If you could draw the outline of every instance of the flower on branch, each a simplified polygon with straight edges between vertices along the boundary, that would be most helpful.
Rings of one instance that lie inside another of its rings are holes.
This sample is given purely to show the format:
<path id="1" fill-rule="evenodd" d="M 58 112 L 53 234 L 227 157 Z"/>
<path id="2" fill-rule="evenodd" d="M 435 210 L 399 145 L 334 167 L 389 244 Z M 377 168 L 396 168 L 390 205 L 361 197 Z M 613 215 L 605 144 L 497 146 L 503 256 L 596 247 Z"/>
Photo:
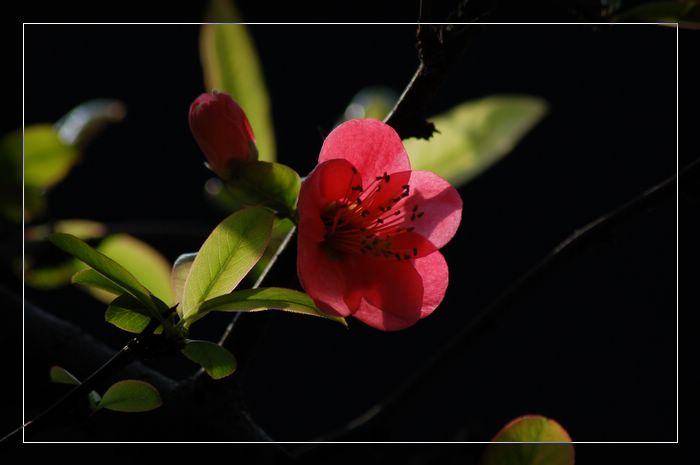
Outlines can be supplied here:
<path id="1" fill-rule="evenodd" d="M 258 156 L 254 134 L 245 113 L 241 108 L 228 94 L 214 91 L 213 93 L 203 93 L 191 104 L 189 114 L 189 124 L 193 135 L 202 151 L 206 157 L 210 168 L 219 176 L 225 179 L 229 179 L 236 164 L 248 162 L 257 160 Z"/>
<path id="2" fill-rule="evenodd" d="M 337 127 L 325 140 L 319 156 L 319 163 L 302 185 L 299 200 L 298 273 L 302 286 L 320 308 L 328 313 L 345 317 L 351 315 L 375 328 L 388 331 L 404 329 L 432 313 L 443 299 L 448 284 L 448 268 L 444 257 L 438 250 L 453 237 L 461 220 L 462 201 L 457 191 L 446 181 L 432 172 L 411 170 L 408 156 L 398 135 L 390 126 L 376 120 L 366 119 L 349 121 Z"/>

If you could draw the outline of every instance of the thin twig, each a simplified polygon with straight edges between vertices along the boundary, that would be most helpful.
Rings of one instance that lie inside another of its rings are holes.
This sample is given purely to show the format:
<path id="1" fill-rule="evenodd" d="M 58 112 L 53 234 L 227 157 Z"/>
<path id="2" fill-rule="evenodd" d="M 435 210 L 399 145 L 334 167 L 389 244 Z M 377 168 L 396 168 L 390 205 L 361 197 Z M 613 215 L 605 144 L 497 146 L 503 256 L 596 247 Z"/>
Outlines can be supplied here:
<path id="1" fill-rule="evenodd" d="M 473 12 L 466 13 L 465 2 L 458 2 L 456 10 L 443 14 L 433 10 L 432 2 L 421 2 L 421 9 L 417 34 L 416 46 L 419 58 L 419 66 L 394 107 L 385 119 L 385 123 L 393 127 L 402 139 L 414 137 L 428 140 L 436 131 L 435 125 L 425 119 L 428 104 L 445 78 L 450 67 L 462 54 L 467 46 L 470 33 L 475 30 L 475 25 L 459 24 L 425 24 L 424 21 L 450 21 L 459 22 L 468 21 Z M 470 18 L 476 19 L 480 16 Z"/>

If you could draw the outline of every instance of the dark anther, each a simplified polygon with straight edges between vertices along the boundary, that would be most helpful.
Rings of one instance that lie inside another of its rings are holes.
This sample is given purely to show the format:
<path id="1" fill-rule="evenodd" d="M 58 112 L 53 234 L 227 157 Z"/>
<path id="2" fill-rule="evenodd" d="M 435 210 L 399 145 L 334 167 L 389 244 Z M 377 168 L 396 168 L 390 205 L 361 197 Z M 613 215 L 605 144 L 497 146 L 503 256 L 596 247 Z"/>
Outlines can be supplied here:
<path id="1" fill-rule="evenodd" d="M 412 212 L 414 212 L 414 213 L 418 210 L 418 206 L 416 205 L 412 208 Z"/>
<path id="2" fill-rule="evenodd" d="M 390 175 L 388 175 L 385 171 L 384 174 L 382 178 L 383 178 L 386 183 L 389 183 L 390 181 Z"/>
<path id="3" fill-rule="evenodd" d="M 414 247 L 413 250 L 413 256 L 417 256 L 417 248 Z"/>
<path id="4" fill-rule="evenodd" d="M 411 258 L 409 254 L 405 254 L 403 258 L 406 260 L 409 260 Z"/>
<path id="5" fill-rule="evenodd" d="M 350 168 L 352 169 L 353 174 L 357 174 L 358 172 L 356 168 L 354 167 Z"/>
<path id="6" fill-rule="evenodd" d="M 379 224 L 383 224 L 384 222 L 381 218 L 377 218 L 376 222 Z"/>
<path id="7" fill-rule="evenodd" d="M 371 214 L 370 213 L 368 210 L 363 210 L 365 211 L 362 211 L 361 216 L 363 217 L 365 217 Z"/>
<path id="8" fill-rule="evenodd" d="M 397 260 L 400 261 L 401 259 L 401 258 L 400 254 L 396 253 L 394 255 Z"/>
<path id="9" fill-rule="evenodd" d="M 378 207 L 378 208 L 381 212 L 385 212 L 386 211 L 385 207 L 381 206 Z"/>
<path id="10" fill-rule="evenodd" d="M 398 210 L 394 212 L 393 215 L 396 216 L 401 214 L 401 212 L 402 211 Z"/>
<path id="11" fill-rule="evenodd" d="M 362 187 L 358 185 L 359 186 L 353 186 L 352 189 L 353 191 L 357 191 L 362 192 L 363 190 L 363 188 Z"/>
<path id="12" fill-rule="evenodd" d="M 417 218 L 421 218 L 424 214 L 424 212 L 421 212 L 417 214 Z"/>
<path id="13" fill-rule="evenodd" d="M 410 186 L 408 185 L 403 185 L 402 188 L 406 190 L 409 190 L 410 188 Z"/>
<path id="14" fill-rule="evenodd" d="M 406 230 L 407 232 L 411 232 L 415 230 L 415 227 L 411 226 L 412 227 L 408 227 Z"/>
<path id="15" fill-rule="evenodd" d="M 361 205 L 362 203 L 362 202 L 360 198 L 357 198 L 356 201 L 357 205 Z"/>

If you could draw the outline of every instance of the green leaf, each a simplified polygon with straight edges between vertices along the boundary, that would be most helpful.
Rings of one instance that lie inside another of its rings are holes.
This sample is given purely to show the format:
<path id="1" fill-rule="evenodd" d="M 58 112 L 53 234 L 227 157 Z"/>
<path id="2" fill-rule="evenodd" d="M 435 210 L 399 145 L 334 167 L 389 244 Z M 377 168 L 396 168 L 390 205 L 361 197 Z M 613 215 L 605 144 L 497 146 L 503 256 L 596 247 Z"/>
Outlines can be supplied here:
<path id="1" fill-rule="evenodd" d="M 174 295 L 170 283 L 171 264 L 161 254 L 148 244 L 132 236 L 125 234 L 115 234 L 107 237 L 97 246 L 97 250 L 120 264 L 157 297 L 169 306 L 174 305 Z"/>
<path id="2" fill-rule="evenodd" d="M 149 383 L 137 380 L 123 380 L 112 385 L 104 394 L 101 400 L 97 406 L 97 409 L 105 409 L 122 412 L 143 412 L 155 409 L 162 405 L 162 401 L 159 393 L 156 388 Z"/>
<path id="3" fill-rule="evenodd" d="M 63 142 L 54 128 L 50 125 L 35 125 L 24 128 L 24 181 L 26 185 L 47 189 L 55 185 L 65 177 L 78 159 L 79 154 L 76 148 Z M 21 133 L 15 133 L 14 138 L 18 137 L 21 144 Z"/>
<path id="4" fill-rule="evenodd" d="M 235 357 L 225 348 L 214 343 L 206 341 L 189 340 L 181 351 L 185 356 L 202 367 L 213 379 L 220 379 L 231 374 L 236 370 L 237 364 Z"/>
<path id="5" fill-rule="evenodd" d="M 126 108 L 124 104 L 118 100 L 104 99 L 94 99 L 81 104 L 74 108 L 57 122 L 55 126 L 60 138 L 67 144 L 81 147 L 85 145 L 108 124 L 122 121 L 126 115 Z"/>
<path id="6" fill-rule="evenodd" d="M 200 53 L 206 86 L 209 91 L 214 89 L 226 92 L 236 100 L 246 113 L 256 137 L 256 143 L 261 161 L 275 161 L 275 138 L 269 99 L 262 70 L 253 41 L 246 26 L 242 24 L 206 24 L 201 27 L 200 44 Z M 207 22 L 230 23 L 240 22 L 241 20 L 233 2 L 225 0 L 213 0 L 206 16 Z"/>
<path id="7" fill-rule="evenodd" d="M 183 254 L 178 257 L 175 262 L 172 269 L 170 278 L 171 286 L 174 296 L 174 300 L 177 304 L 181 302 L 185 284 L 195 258 L 197 254 L 195 253 L 189 253 L 187 254 Z M 180 306 L 178 306 L 178 313 L 180 310 Z"/>
<path id="8" fill-rule="evenodd" d="M 266 206 L 275 210 L 288 217 L 294 217 L 301 183 L 301 179 L 296 171 L 284 165 L 276 163 L 258 161 L 240 165 L 226 184 L 217 179 L 209 179 L 205 186 L 205 192 L 214 203 L 226 211 L 235 211 L 250 206 Z"/>
<path id="9" fill-rule="evenodd" d="M 116 284 L 127 291 L 144 305 L 153 311 L 154 316 L 160 317 L 160 309 L 158 305 L 151 296 L 149 292 L 132 274 L 119 264 L 113 260 L 90 246 L 76 237 L 62 233 L 55 233 L 48 237 L 50 241 L 59 248 L 82 261 L 107 278 L 111 280 Z"/>
<path id="10" fill-rule="evenodd" d="M 69 372 L 63 368 L 59 366 L 52 366 L 50 369 L 50 378 L 52 382 L 57 383 L 73 385 L 79 385 L 80 381 L 73 375 Z"/>
<path id="11" fill-rule="evenodd" d="M 295 230 L 295 224 L 288 218 L 279 218 L 275 217 L 270 240 L 266 249 L 261 258 L 251 270 L 246 277 L 246 282 L 253 287 L 258 287 L 269 270 L 274 264 L 278 256 L 286 247 L 292 237 Z"/>
<path id="12" fill-rule="evenodd" d="M 128 291 L 91 268 L 87 268 L 76 273 L 72 276 L 71 281 L 72 283 L 86 287 L 86 288 L 97 289 L 108 295 L 105 300 L 109 304 L 117 296 Z"/>
<path id="13" fill-rule="evenodd" d="M 291 216 L 296 207 L 301 184 L 301 180 L 297 172 L 283 164 L 260 161 L 241 165 L 228 185 L 235 197 L 238 197 L 241 203 L 251 205 L 264 205 Z"/>
<path id="14" fill-rule="evenodd" d="M 141 333 L 147 327 L 151 320 L 149 313 L 143 309 L 141 304 L 131 296 L 127 295 L 121 295 L 112 301 L 105 313 L 105 321 L 106 321 L 125 331 L 133 333 Z"/>
<path id="15" fill-rule="evenodd" d="M 206 300 L 231 292 L 240 282 L 261 257 L 269 241 L 274 215 L 272 211 L 261 207 L 250 207 L 232 214 L 218 225 L 203 244 L 194 261 L 185 285 L 182 302 L 182 316 L 187 317 L 197 313 L 200 304 Z"/>
<path id="16" fill-rule="evenodd" d="M 211 311 L 232 312 L 252 312 L 268 310 L 278 310 L 326 318 L 348 326 L 342 317 L 328 315 L 318 309 L 312 299 L 305 293 L 289 289 L 271 287 L 236 291 L 208 300 L 201 305 L 199 317 Z"/>
<path id="17" fill-rule="evenodd" d="M 410 139 L 403 141 L 411 160 L 412 169 L 432 171 L 443 177 L 456 186 L 463 184 L 481 173 L 513 149 L 516 144 L 547 112 L 547 106 L 544 100 L 530 96 L 492 96 L 461 104 L 444 114 L 431 118 L 439 132 L 429 140 Z"/>
<path id="18" fill-rule="evenodd" d="M 481 465 L 574 465 L 574 449 L 569 434 L 555 421 L 539 415 L 525 415 L 517 418 L 509 423 L 493 438 L 492 443 L 487 446 L 482 457 Z M 524 444 L 492 444 L 499 442 L 527 442 Z"/>

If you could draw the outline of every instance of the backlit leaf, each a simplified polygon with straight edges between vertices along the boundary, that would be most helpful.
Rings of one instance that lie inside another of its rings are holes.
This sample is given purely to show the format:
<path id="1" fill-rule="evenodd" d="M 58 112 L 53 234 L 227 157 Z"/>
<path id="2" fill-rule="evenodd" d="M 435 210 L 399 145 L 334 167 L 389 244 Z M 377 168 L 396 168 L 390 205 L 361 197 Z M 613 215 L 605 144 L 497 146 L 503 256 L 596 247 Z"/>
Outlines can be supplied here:
<path id="1" fill-rule="evenodd" d="M 61 249 L 77 258 L 119 286 L 125 289 L 134 297 L 153 312 L 153 315 L 160 317 L 160 311 L 162 310 L 146 288 L 128 271 L 118 263 L 90 246 L 76 237 L 62 233 L 55 233 L 48 237 L 52 243 Z"/>
<path id="2" fill-rule="evenodd" d="M 143 412 L 155 409 L 162 405 L 162 401 L 159 393 L 156 388 L 147 382 L 136 380 L 123 380 L 112 385 L 103 395 L 101 400 L 97 406 L 97 409 L 105 409 L 122 412 Z"/>
<path id="3" fill-rule="evenodd" d="M 408 139 L 403 142 L 411 160 L 412 169 L 432 171 L 443 177 L 456 186 L 465 183 L 485 170 L 513 149 L 517 142 L 546 114 L 547 106 L 542 99 L 530 96 L 492 96 L 460 104 L 447 112 L 430 119 L 435 125 L 438 131 L 430 140 Z"/>
<path id="4" fill-rule="evenodd" d="M 268 209 L 260 207 L 250 207 L 232 214 L 216 227 L 207 239 L 197 254 L 185 284 L 182 302 L 182 314 L 185 318 L 198 312 L 200 304 L 206 300 L 231 292 L 240 282 L 260 258 L 269 242 L 274 214 Z"/>
<path id="5" fill-rule="evenodd" d="M 185 356 L 202 367 L 213 379 L 220 379 L 233 373 L 237 366 L 236 358 L 225 348 L 211 342 L 190 340 L 186 344 L 182 351 Z"/>
<path id="6" fill-rule="evenodd" d="M 62 384 L 77 385 L 81 382 L 73 375 L 69 372 L 63 368 L 59 366 L 52 366 L 50 369 L 50 378 L 52 382 Z"/>
<path id="7" fill-rule="evenodd" d="M 290 289 L 272 287 L 234 291 L 229 294 L 214 298 L 203 303 L 200 310 L 201 314 L 205 314 L 211 311 L 232 312 L 253 312 L 267 310 L 278 310 L 326 318 L 348 326 L 342 317 L 328 315 L 318 309 L 312 299 L 305 293 Z"/>
<path id="8" fill-rule="evenodd" d="M 574 465 L 574 449 L 569 434 L 555 421 L 539 415 L 525 415 L 517 418 L 509 423 L 493 438 L 492 443 L 487 446 L 482 457 L 481 465 Z M 495 444 L 501 442 L 527 442 L 524 444 Z"/>
<path id="9" fill-rule="evenodd" d="M 105 312 L 105 321 L 106 321 L 125 331 L 133 333 L 141 333 L 150 323 L 151 319 L 147 312 L 143 310 L 139 302 L 127 295 L 121 295 L 112 301 Z"/>
<path id="10" fill-rule="evenodd" d="M 185 284 L 193 263 L 196 256 L 196 253 L 181 254 L 176 260 L 171 271 L 170 282 L 171 280 L 171 287 L 174 294 L 174 299 L 176 303 L 181 303 Z M 180 308 L 178 305 L 178 311 Z"/>
<path id="11" fill-rule="evenodd" d="M 174 297 L 170 282 L 171 265 L 161 254 L 148 244 L 132 236 L 125 234 L 113 234 L 104 239 L 96 248 L 100 252 L 119 263 L 156 296 L 169 306 L 174 304 Z"/>

